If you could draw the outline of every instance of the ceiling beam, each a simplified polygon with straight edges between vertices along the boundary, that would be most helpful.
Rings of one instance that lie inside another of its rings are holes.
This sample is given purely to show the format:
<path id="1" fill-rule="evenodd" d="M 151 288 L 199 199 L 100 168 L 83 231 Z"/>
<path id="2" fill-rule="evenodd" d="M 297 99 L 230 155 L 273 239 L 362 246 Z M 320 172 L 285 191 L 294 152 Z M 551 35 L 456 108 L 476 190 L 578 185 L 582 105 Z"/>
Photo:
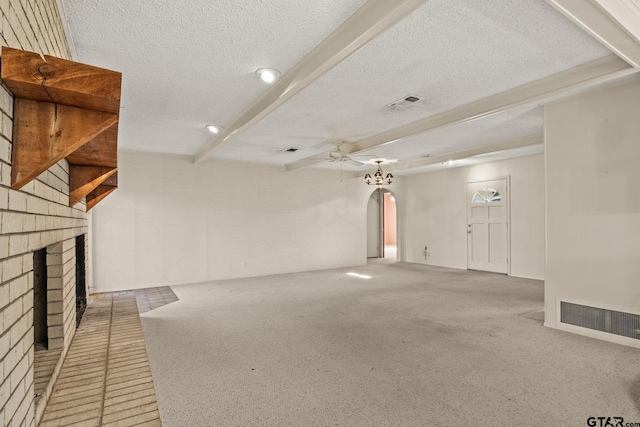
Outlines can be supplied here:
<path id="1" fill-rule="evenodd" d="M 605 57 L 514 88 L 436 115 L 430 116 L 384 132 L 361 139 L 350 144 L 350 154 L 356 154 L 371 150 L 377 147 L 399 142 L 425 133 L 490 116 L 525 104 L 535 102 L 572 91 L 582 89 L 635 73 L 640 70 L 631 67 L 624 61 L 615 55 Z M 290 171 L 314 165 L 323 161 L 329 155 L 328 151 L 284 165 L 286 170 Z"/>
<path id="2" fill-rule="evenodd" d="M 364 46 L 370 41 L 407 16 L 428 0 L 369 0 L 340 26 L 278 80 L 257 100 L 237 117 L 218 134 L 210 139 L 198 152 L 193 159 L 197 164 L 210 154 L 228 144 L 239 135 L 318 79 L 334 67 Z"/>
<path id="3" fill-rule="evenodd" d="M 535 134 L 529 136 L 505 141 L 498 143 L 473 147 L 466 149 L 449 153 L 445 153 L 415 160 L 393 163 L 388 164 L 384 166 L 385 171 L 393 171 L 413 169 L 434 164 L 450 161 L 465 159 L 474 156 L 529 146 L 543 143 L 543 134 Z"/>
<path id="4" fill-rule="evenodd" d="M 624 60 L 634 67 L 640 67 L 640 39 L 636 39 L 632 34 L 638 37 L 640 33 L 640 10 L 634 5 L 632 0 L 613 1 L 609 0 L 545 0 L 549 4 Z"/>

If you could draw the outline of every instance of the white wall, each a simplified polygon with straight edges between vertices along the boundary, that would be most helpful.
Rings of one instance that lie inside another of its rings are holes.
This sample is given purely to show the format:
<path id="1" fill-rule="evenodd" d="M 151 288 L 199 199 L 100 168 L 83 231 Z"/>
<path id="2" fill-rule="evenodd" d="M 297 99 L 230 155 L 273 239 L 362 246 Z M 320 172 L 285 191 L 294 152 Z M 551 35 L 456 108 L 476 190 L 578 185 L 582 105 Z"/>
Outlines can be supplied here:
<path id="1" fill-rule="evenodd" d="M 373 188 L 365 185 L 361 177 L 344 179 L 340 184 L 339 172 L 310 169 L 289 173 L 278 167 L 223 161 L 215 161 L 196 165 L 187 157 L 121 151 L 119 161 L 119 188 L 93 209 L 93 292 L 146 287 L 362 265 L 366 262 L 366 246 L 367 203 Z M 542 155 L 524 158 L 397 178 L 391 188 L 397 200 L 399 227 L 399 260 L 424 263 L 421 251 L 426 244 L 431 254 L 427 264 L 466 269 L 466 182 L 511 175 L 512 276 L 544 278 L 544 192 Z"/>
<path id="2" fill-rule="evenodd" d="M 491 179 L 507 176 L 511 176 L 511 275 L 521 277 L 544 279 L 544 161 L 542 155 L 526 157 L 459 168 L 451 168 L 440 171 L 408 176 L 405 180 L 405 190 L 406 206 L 404 217 L 406 233 L 405 240 L 405 261 L 462 269 L 467 269 L 467 224 L 466 183 Z M 422 252 L 427 245 L 430 256 L 425 260 Z"/>
<path id="3" fill-rule="evenodd" d="M 93 244 L 93 292 L 197 282 L 219 279 L 255 276 L 360 265 L 366 263 L 366 205 L 372 189 L 360 178 L 345 177 L 341 184 L 339 171 L 310 169 L 287 173 L 280 167 L 223 161 L 213 161 L 195 165 L 188 157 L 129 152 L 121 152 L 119 156 L 119 188 L 92 210 Z"/>
<path id="4" fill-rule="evenodd" d="M 561 299 L 589 305 L 640 314 L 640 293 L 638 285 L 640 276 L 640 151 L 640 80 L 636 77 L 629 82 L 560 101 L 545 107 L 545 163 L 547 182 L 547 278 L 545 286 L 546 324 L 553 327 L 560 327 L 557 311 Z"/>

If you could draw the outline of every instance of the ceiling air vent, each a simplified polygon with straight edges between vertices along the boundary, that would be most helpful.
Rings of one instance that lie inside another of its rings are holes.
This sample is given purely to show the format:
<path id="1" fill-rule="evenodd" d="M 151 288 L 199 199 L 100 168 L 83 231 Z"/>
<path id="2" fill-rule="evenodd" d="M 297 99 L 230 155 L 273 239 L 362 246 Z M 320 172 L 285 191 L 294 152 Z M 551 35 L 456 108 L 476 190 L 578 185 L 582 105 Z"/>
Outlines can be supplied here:
<path id="1" fill-rule="evenodd" d="M 298 149 L 296 148 L 289 148 L 282 151 L 284 153 L 292 153 L 298 151 Z"/>
<path id="2" fill-rule="evenodd" d="M 409 107 L 422 100 L 423 99 L 414 95 L 408 95 L 392 103 L 387 105 L 387 108 L 398 110 L 403 110 Z"/>

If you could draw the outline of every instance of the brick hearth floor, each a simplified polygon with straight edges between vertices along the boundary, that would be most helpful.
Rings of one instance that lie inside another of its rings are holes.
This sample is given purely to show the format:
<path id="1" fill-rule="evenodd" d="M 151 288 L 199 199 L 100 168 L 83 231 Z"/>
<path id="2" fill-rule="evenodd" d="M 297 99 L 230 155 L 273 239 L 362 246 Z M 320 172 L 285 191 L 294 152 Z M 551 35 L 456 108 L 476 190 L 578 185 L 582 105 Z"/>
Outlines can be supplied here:
<path id="1" fill-rule="evenodd" d="M 136 289 L 138 290 L 133 291 L 135 294 L 139 312 L 141 314 L 174 302 L 179 300 L 178 298 L 169 286 L 164 287 Z"/>
<path id="2" fill-rule="evenodd" d="M 138 311 L 138 304 L 145 305 L 145 296 L 150 310 L 177 300 L 169 287 L 156 290 L 127 291 L 92 295 L 53 390 L 39 426 L 46 427 L 74 425 L 92 426 L 161 426 L 154 388 Z M 160 304 L 159 298 L 163 299 L 164 304 Z"/>

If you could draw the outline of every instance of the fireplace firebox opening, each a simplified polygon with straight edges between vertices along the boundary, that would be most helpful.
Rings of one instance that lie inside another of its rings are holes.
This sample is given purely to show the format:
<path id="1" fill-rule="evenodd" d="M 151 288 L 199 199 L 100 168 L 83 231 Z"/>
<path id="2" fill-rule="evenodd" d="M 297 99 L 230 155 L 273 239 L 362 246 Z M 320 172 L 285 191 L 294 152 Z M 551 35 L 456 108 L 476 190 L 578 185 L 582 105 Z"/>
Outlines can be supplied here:
<path id="1" fill-rule="evenodd" d="M 34 339 L 35 351 L 48 349 L 48 333 L 47 310 L 47 261 L 46 257 L 47 253 L 46 248 L 44 248 L 34 252 L 33 266 L 34 276 Z"/>
<path id="2" fill-rule="evenodd" d="M 76 237 L 75 251 L 76 265 L 76 327 L 78 327 L 81 321 L 82 317 L 87 305 L 86 276 L 85 253 L 85 235 L 81 235 Z"/>

